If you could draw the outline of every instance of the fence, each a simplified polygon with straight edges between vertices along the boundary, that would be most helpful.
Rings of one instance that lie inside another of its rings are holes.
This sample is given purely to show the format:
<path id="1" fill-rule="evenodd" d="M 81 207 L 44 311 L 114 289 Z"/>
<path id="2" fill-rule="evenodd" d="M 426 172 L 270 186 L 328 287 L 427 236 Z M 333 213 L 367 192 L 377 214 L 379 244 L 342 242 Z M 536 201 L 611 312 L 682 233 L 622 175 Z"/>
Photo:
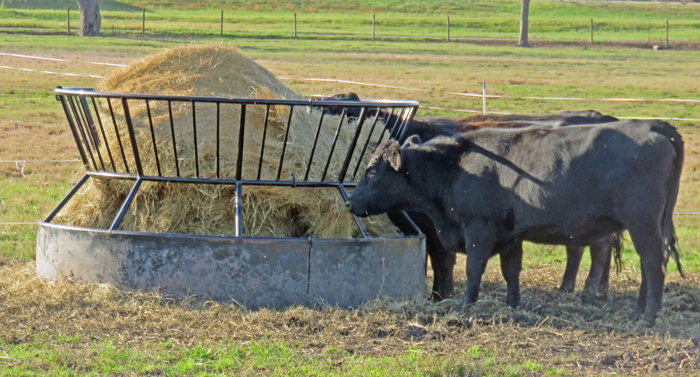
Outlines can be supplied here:
<path id="1" fill-rule="evenodd" d="M 514 40 L 518 32 L 519 19 L 474 19 L 456 16 L 407 16 L 401 20 L 394 15 L 333 16 L 329 18 L 307 13 L 282 13 L 272 16 L 261 14 L 259 24 L 265 26 L 256 28 L 254 24 L 248 24 L 234 11 L 215 10 L 205 17 L 200 13 L 197 17 L 163 16 L 143 8 L 139 16 L 110 16 L 110 12 L 103 12 L 102 25 L 102 35 L 109 36 L 159 34 L 191 34 L 214 37 L 268 36 L 283 38 L 325 38 L 379 40 L 397 39 L 436 40 L 452 42 L 483 39 L 487 41 L 498 40 Z M 654 22 L 597 20 L 587 18 L 552 26 L 542 20 L 530 19 L 530 40 L 574 41 L 593 44 L 608 41 L 631 41 L 652 43 L 660 47 L 669 48 L 671 40 L 679 42 L 700 41 L 696 31 L 700 28 L 700 22 L 660 20 Z M 70 35 L 77 31 L 79 12 L 68 7 L 60 24 L 43 23 L 34 29 L 64 30 Z M 497 23 L 496 31 L 486 32 L 488 23 Z"/>

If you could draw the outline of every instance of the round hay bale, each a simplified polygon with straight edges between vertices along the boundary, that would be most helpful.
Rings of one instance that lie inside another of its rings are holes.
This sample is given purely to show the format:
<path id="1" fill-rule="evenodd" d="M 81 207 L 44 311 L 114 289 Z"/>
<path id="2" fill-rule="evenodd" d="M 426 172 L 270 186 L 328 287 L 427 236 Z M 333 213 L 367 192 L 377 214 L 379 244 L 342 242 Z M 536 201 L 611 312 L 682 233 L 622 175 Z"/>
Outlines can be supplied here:
<path id="1" fill-rule="evenodd" d="M 221 126 L 219 152 L 216 145 L 217 104 L 157 101 L 129 101 L 129 107 L 144 174 L 151 175 L 176 176 L 176 169 L 181 177 L 235 178 L 238 153 L 238 121 L 242 107 L 234 104 L 221 104 L 219 110 Z M 234 48 L 217 45 L 194 45 L 174 48 L 140 59 L 105 76 L 95 88 L 102 92 L 195 96 L 283 99 L 305 99 L 284 85 L 269 72 Z M 296 188 L 268 186 L 244 186 L 242 199 L 243 213 L 243 237 L 298 237 L 343 238 L 360 235 L 336 188 Z M 119 229 L 146 232 L 232 236 L 235 230 L 235 189 L 234 185 L 187 184 L 164 182 L 146 182 L 141 187 L 120 225 Z M 260 180 L 273 180 L 277 177 L 280 156 L 285 148 L 281 179 L 305 172 L 309 150 L 314 142 L 321 114 L 317 111 L 293 111 L 289 131 L 287 127 L 290 108 L 285 106 L 270 106 Z M 92 179 L 90 184 L 75 196 L 57 216 L 54 222 L 93 228 L 108 228 L 122 202 L 132 186 L 132 181 L 112 179 Z M 245 146 L 243 152 L 243 179 L 256 179 L 266 113 L 265 106 L 251 105 L 246 110 Z M 344 154 L 336 152 L 348 150 L 355 130 L 354 123 L 346 121 L 340 131 L 330 127 L 323 127 L 319 136 L 317 150 L 319 160 L 326 161 L 337 131 L 338 141 L 328 171 L 328 177 L 337 177 Z M 121 101 L 99 102 L 102 119 L 109 119 L 112 106 L 117 127 L 105 127 L 105 143 L 99 147 L 105 156 L 107 146 L 116 150 L 118 143 L 129 139 Z M 399 235 L 387 218 L 365 221 L 371 235 L 387 237 Z M 115 164 L 107 163 L 106 170 L 120 170 L 125 165 L 134 166 L 132 147 L 124 141 L 125 155 L 113 154 Z M 309 180 L 321 180 L 325 164 L 313 164 L 309 174 Z M 340 124 L 340 117 L 325 115 L 323 123 Z M 193 117 L 196 121 L 197 138 L 193 138 Z M 152 142 L 151 126 L 157 141 L 155 149 Z M 173 146 L 171 134 L 179 141 Z"/>

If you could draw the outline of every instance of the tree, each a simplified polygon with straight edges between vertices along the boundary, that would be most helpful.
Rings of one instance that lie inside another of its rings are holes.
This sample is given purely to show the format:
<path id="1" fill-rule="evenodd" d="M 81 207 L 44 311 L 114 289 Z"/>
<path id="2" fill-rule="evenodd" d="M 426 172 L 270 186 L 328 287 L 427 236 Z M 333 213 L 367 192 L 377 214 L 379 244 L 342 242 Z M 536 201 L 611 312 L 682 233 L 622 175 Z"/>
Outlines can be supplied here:
<path id="1" fill-rule="evenodd" d="M 521 9 L 520 30 L 518 46 L 521 47 L 530 47 L 528 40 L 528 26 L 529 8 L 530 0 L 521 0 Z"/>
<path id="2" fill-rule="evenodd" d="M 81 26 L 78 35 L 81 36 L 100 36 L 101 18 L 98 0 L 76 0 L 78 6 L 80 10 L 81 18 Z"/>

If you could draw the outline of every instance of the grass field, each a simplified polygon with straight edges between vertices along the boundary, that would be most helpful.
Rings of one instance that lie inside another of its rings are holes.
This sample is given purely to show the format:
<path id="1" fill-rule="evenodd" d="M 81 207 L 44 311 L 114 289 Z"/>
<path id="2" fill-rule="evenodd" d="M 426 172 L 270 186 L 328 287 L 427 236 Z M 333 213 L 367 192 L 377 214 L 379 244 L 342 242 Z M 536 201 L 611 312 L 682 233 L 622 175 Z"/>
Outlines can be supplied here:
<path id="1" fill-rule="evenodd" d="M 189 1 L 185 2 L 128 0 L 123 2 L 102 1 L 102 31 L 106 34 L 140 33 L 142 26 L 141 9 L 146 9 L 146 32 L 151 35 L 215 36 L 220 34 L 220 11 L 224 11 L 224 33 L 231 37 L 278 37 L 291 38 L 294 34 L 294 14 L 297 14 L 297 31 L 300 38 L 318 37 L 368 40 L 372 34 L 372 15 L 376 14 L 376 38 L 447 39 L 446 17 L 450 16 L 450 36 L 455 40 L 470 38 L 516 38 L 519 27 L 519 1 L 512 0 L 495 2 L 482 1 L 451 2 L 440 0 L 400 2 L 387 0 L 376 2 L 357 1 L 341 2 L 336 0 L 314 1 L 261 1 L 245 2 Z M 594 38 L 595 42 L 616 41 L 660 42 L 666 39 L 666 20 L 670 24 L 669 38 L 673 41 L 700 41 L 700 7 L 696 4 L 614 4 L 595 2 L 532 1 L 530 16 L 530 39 L 536 39 L 589 41 L 590 37 L 590 20 L 594 20 Z M 11 2 L 6 9 L 0 9 L 0 26 L 16 32 L 28 31 L 50 33 L 67 32 L 66 10 L 69 5 L 73 9 L 70 22 L 73 29 L 79 26 L 79 14 L 73 1 L 28 0 Z"/>
<path id="2" fill-rule="evenodd" d="M 696 215 L 675 216 L 687 279 L 682 279 L 670 264 L 664 307 L 657 326 L 647 333 L 636 331 L 626 319 L 639 286 L 638 259 L 627 241 L 623 273 L 613 276 L 610 296 L 593 304 L 582 304 L 578 294 L 563 294 L 556 291 L 566 259 L 562 248 L 527 245 L 523 274 L 523 309 L 515 311 L 505 305 L 505 288 L 495 259 L 489 265 L 479 302 L 473 308 L 460 308 L 457 300 L 436 304 L 423 300 L 399 303 L 379 300 L 356 310 L 329 308 L 250 311 L 232 304 L 173 298 L 161 293 L 131 293 L 103 285 L 66 282 L 47 284 L 36 279 L 33 269 L 36 227 L 4 223 L 40 221 L 66 193 L 82 169 L 78 162 L 31 162 L 78 157 L 60 107 L 51 93 L 56 86 L 93 86 L 96 79 L 0 68 L 0 161 L 28 160 L 27 164 L 0 162 L 0 375 L 414 375 L 455 376 L 696 374 L 700 367 L 700 224 Z M 452 92 L 481 93 L 481 82 L 486 80 L 488 93 L 507 97 L 488 101 L 489 111 L 533 114 L 565 110 L 594 109 L 617 116 L 699 118 L 698 103 L 655 101 L 664 98 L 700 99 L 700 53 L 696 51 L 664 51 L 604 45 L 524 49 L 502 46 L 403 40 L 368 41 L 305 38 L 293 41 L 285 38 L 205 38 L 207 42 L 233 44 L 287 82 L 296 91 L 307 94 L 331 94 L 354 91 L 363 97 L 417 99 L 422 105 L 480 111 L 481 99 L 448 94 Z M 66 62 L 29 59 L 0 55 L 0 66 L 104 76 L 111 68 L 89 62 L 123 63 L 166 48 L 190 42 L 199 36 L 161 36 L 149 34 L 144 38 L 82 38 L 0 31 L 0 52 L 59 58 Z M 686 141 L 686 158 L 677 212 L 700 212 L 700 130 L 696 121 L 675 121 Z M 378 1 L 372 11 L 407 8 L 424 10 L 401 15 L 420 17 L 443 10 L 439 1 L 407 3 Z M 518 10 L 511 2 L 465 2 L 497 18 Z M 616 6 L 590 3 L 575 9 L 627 23 L 626 15 L 614 12 Z M 551 18 L 574 14 L 564 2 L 533 2 L 533 11 L 546 9 Z M 255 14 L 256 8 L 274 16 L 286 3 L 248 2 L 242 13 Z M 422 89 L 417 91 L 333 82 L 304 81 L 309 77 L 346 80 Z M 580 97 L 587 101 L 530 100 L 527 96 Z M 459 259 L 456 292 L 464 291 L 464 259 Z M 461 116 L 465 113 L 420 109 L 419 115 Z M 181 2 L 181 9 L 153 11 L 199 15 Z M 689 19 L 699 7 L 690 4 L 678 18 Z M 645 102 L 602 101 L 614 97 L 649 99 Z M 650 13 L 635 13 L 642 21 L 654 19 L 653 4 Z M 325 10 L 335 3 L 316 1 L 313 5 Z M 337 6 L 350 14 L 355 2 Z M 447 9 L 464 10 L 463 5 L 451 2 Z M 579 290 L 587 273 L 584 264 L 579 279 Z M 137 21 L 141 14 L 120 10 Z M 215 30 L 216 14 L 210 19 Z"/>

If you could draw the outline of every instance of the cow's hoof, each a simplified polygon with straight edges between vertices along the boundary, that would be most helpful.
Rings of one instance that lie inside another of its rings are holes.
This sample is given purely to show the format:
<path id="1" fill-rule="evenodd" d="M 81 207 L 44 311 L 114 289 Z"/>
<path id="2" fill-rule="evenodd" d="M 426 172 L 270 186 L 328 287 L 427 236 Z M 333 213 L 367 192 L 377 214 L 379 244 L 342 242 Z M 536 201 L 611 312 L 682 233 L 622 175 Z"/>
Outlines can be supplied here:
<path id="1" fill-rule="evenodd" d="M 655 323 L 655 320 L 651 320 L 647 318 L 643 318 L 639 319 L 636 325 L 636 328 L 641 331 L 653 327 Z"/>
<path id="2" fill-rule="evenodd" d="M 639 312 L 635 310 L 628 317 L 630 321 L 636 321 L 640 319 L 641 317 L 641 312 Z"/>
<path id="3" fill-rule="evenodd" d="M 566 293 L 570 293 L 574 292 L 575 288 L 574 285 L 566 284 L 567 285 L 563 284 L 559 287 L 559 291 L 562 292 Z"/>

